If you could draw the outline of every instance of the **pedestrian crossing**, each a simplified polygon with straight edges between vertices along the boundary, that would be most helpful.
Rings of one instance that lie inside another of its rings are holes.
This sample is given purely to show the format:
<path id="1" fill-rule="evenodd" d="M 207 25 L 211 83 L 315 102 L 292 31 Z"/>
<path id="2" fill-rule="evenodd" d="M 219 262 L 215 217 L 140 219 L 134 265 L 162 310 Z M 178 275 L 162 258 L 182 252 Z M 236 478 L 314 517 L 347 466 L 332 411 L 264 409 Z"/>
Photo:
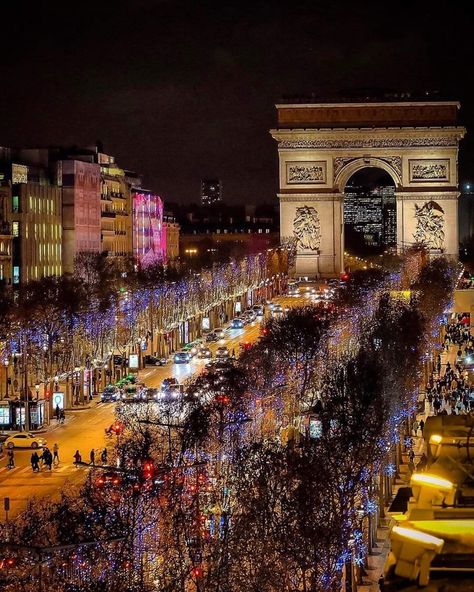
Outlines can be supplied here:
<path id="1" fill-rule="evenodd" d="M 63 473 L 67 471 L 72 469 L 76 470 L 75 464 L 71 463 L 61 463 L 57 466 L 53 466 L 51 472 L 47 467 L 43 466 L 39 472 L 33 472 L 31 466 L 16 466 L 10 469 L 8 467 L 4 466 L 0 468 L 0 476 L 11 475 L 17 477 L 24 474 L 30 474 L 34 476 L 54 474 Z"/>

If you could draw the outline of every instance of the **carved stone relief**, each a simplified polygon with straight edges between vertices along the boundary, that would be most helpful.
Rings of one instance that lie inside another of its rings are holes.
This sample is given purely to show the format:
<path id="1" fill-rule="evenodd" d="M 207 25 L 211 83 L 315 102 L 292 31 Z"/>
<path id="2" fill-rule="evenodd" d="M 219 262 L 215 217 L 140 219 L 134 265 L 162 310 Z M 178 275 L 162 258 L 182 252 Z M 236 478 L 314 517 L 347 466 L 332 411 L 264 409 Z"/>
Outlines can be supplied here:
<path id="1" fill-rule="evenodd" d="M 444 212 L 440 205 L 433 201 L 430 201 L 421 206 L 415 205 L 415 210 L 416 228 L 413 236 L 416 243 L 422 244 L 430 249 L 443 250 L 444 248 L 445 235 L 444 228 L 445 223 Z"/>
<path id="2" fill-rule="evenodd" d="M 393 168 L 397 174 L 401 181 L 402 169 L 402 158 L 399 156 L 376 156 L 377 160 L 384 162 Z M 344 167 L 352 162 L 360 159 L 360 157 L 347 156 L 345 157 L 335 157 L 333 162 L 334 162 L 333 168 L 334 170 L 334 176 L 336 179 L 339 173 Z"/>
<path id="3" fill-rule="evenodd" d="M 300 148 L 304 149 L 311 148 L 325 148 L 329 149 L 350 148 L 364 148 L 368 147 L 379 148 L 403 147 L 404 148 L 415 147 L 438 146 L 458 146 L 458 138 L 454 136 L 444 136 L 442 137 L 404 138 L 371 138 L 339 140 L 324 139 L 318 140 L 313 139 L 309 140 L 283 140 L 279 141 L 279 148 Z"/>
<path id="4" fill-rule="evenodd" d="M 286 181 L 288 185 L 293 184 L 322 184 L 326 183 L 326 161 L 309 161 L 305 162 L 301 161 L 302 162 L 286 162 Z"/>
<path id="5" fill-rule="evenodd" d="M 321 232 L 319 215 L 316 209 L 311 206 L 302 206 L 297 208 L 293 224 L 293 229 L 294 235 L 300 248 L 318 252 L 320 248 Z"/>
<path id="6" fill-rule="evenodd" d="M 410 160 L 409 162 L 410 182 L 444 182 L 449 181 L 449 159 L 436 159 L 434 160 Z"/>

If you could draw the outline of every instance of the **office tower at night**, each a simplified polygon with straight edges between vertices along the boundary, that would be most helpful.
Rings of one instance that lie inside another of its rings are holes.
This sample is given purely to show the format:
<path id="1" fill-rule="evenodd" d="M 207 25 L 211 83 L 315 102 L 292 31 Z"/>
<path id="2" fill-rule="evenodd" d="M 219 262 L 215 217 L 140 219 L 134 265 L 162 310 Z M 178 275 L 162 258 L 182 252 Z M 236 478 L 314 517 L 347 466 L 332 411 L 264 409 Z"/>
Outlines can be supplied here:
<path id="1" fill-rule="evenodd" d="M 396 211 L 395 190 L 394 186 L 380 186 L 372 189 L 362 186 L 348 186 L 345 193 L 344 208 L 344 225 L 350 227 L 362 236 L 365 243 L 368 247 L 383 247 L 390 246 L 396 243 Z"/>
<path id="2" fill-rule="evenodd" d="M 222 182 L 218 179 L 202 179 L 201 182 L 201 203 L 205 206 L 209 206 L 218 203 L 222 201 Z"/>

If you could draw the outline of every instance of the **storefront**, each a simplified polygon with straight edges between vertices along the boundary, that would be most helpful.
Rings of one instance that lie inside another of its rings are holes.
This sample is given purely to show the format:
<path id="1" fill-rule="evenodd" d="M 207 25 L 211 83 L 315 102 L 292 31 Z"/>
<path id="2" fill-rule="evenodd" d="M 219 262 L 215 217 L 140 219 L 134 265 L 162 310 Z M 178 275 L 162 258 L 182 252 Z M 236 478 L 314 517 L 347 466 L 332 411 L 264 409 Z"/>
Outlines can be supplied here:
<path id="1" fill-rule="evenodd" d="M 17 399 L 13 401 L 4 400 L 0 401 L 0 431 L 5 431 L 9 430 L 18 431 L 26 430 L 26 423 L 25 402 Z M 44 426 L 45 422 L 45 401 L 41 400 L 29 401 L 28 410 L 29 408 L 29 424 L 28 429 L 33 430 L 37 430 Z"/>

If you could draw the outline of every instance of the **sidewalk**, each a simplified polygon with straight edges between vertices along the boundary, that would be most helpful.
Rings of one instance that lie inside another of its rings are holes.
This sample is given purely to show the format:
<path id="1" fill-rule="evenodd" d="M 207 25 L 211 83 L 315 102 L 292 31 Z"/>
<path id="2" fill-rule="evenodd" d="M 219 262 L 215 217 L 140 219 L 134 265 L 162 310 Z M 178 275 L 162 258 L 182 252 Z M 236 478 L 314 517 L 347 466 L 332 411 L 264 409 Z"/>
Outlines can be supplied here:
<path id="1" fill-rule="evenodd" d="M 380 592 L 379 580 L 382 576 L 386 559 L 390 550 L 390 539 L 389 537 L 392 527 L 395 523 L 393 519 L 387 515 L 389 505 L 385 509 L 385 513 L 386 517 L 380 520 L 381 526 L 378 527 L 377 534 L 376 545 L 368 558 L 368 568 L 365 569 L 365 573 L 362 584 L 357 585 L 357 592 Z M 392 501 L 400 488 L 409 486 L 410 479 L 408 468 L 409 457 L 407 452 L 403 452 L 399 469 L 399 477 L 395 482 L 393 489 Z M 418 463 L 422 454 L 427 451 L 424 439 L 418 430 L 418 435 L 414 436 L 411 434 L 413 442 L 413 449 L 415 453 L 414 464 Z M 450 346 L 449 351 L 443 351 L 441 355 L 442 367 L 445 367 L 448 360 L 453 367 L 456 357 L 457 346 Z M 417 413 L 416 418 L 418 422 L 422 419 L 426 422 L 427 417 L 434 414 L 424 407 L 423 412 Z"/>

